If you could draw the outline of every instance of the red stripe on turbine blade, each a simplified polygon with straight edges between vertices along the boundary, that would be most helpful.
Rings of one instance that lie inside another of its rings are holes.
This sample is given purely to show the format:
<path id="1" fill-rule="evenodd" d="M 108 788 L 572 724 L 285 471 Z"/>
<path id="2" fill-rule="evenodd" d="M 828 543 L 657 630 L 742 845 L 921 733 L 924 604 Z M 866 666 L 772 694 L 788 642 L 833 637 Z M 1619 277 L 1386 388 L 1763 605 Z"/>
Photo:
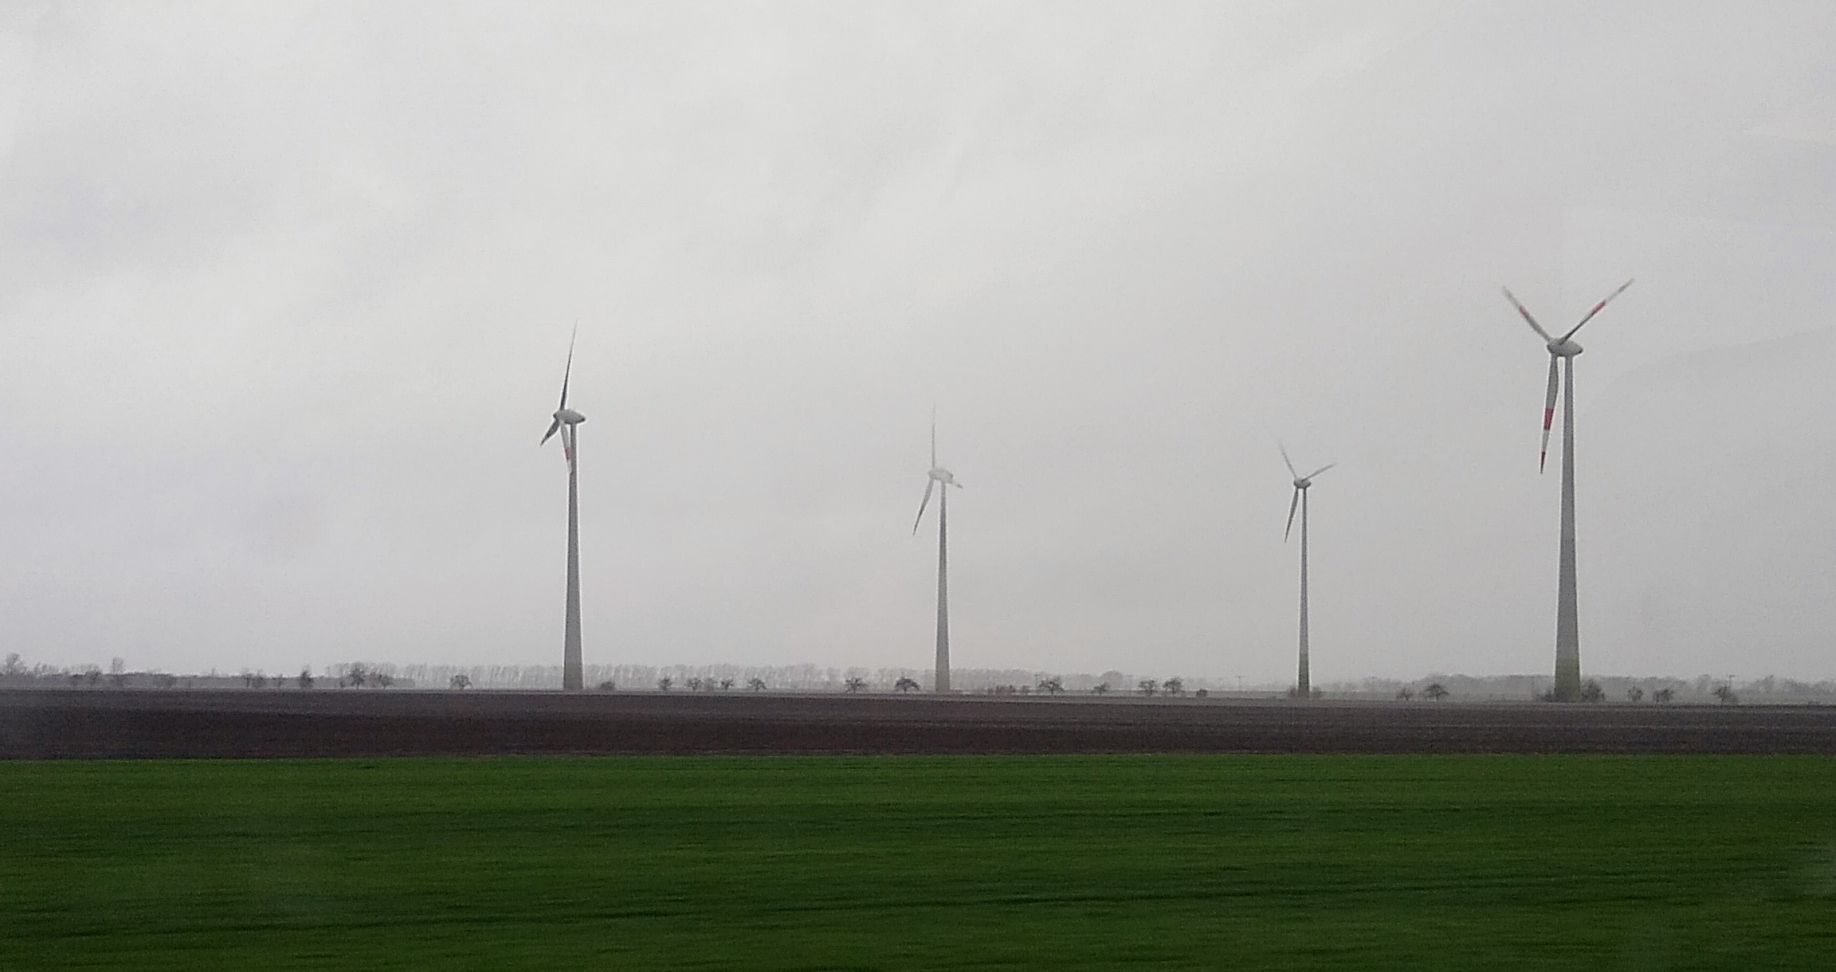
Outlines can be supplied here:
<path id="1" fill-rule="evenodd" d="M 1555 410 L 1552 408 L 1546 408 L 1544 417 L 1543 428 L 1546 432 L 1551 429 L 1553 417 Z"/>

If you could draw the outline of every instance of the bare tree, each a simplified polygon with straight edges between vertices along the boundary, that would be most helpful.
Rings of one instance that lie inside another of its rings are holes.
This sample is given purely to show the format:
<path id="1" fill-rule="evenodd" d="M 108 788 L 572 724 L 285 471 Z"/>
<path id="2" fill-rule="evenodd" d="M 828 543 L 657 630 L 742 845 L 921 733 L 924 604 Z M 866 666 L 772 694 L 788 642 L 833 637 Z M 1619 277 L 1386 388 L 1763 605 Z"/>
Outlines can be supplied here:
<path id="1" fill-rule="evenodd" d="M 618 690 L 616 681 L 610 680 L 605 680 L 597 684 L 596 690 L 609 692 Z"/>
<path id="2" fill-rule="evenodd" d="M 1585 703 L 1598 703 L 1605 700 L 1605 691 L 1599 684 L 1597 680 L 1589 679 L 1582 686 L 1579 699 Z"/>
<path id="3" fill-rule="evenodd" d="M 1732 705 L 1738 703 L 1738 697 L 1729 683 L 1715 687 L 1713 694 L 1723 705 Z"/>
<path id="4" fill-rule="evenodd" d="M 296 683 L 300 689 L 304 690 L 313 688 L 315 680 L 308 667 L 303 667 L 296 679 Z"/>
<path id="5" fill-rule="evenodd" d="M 1092 695 L 1104 695 L 1110 692 L 1111 688 L 1108 682 L 1101 682 L 1090 689 Z"/>
<path id="6" fill-rule="evenodd" d="M 1396 699 L 1403 701 L 1409 701 L 1413 700 L 1415 693 L 1411 687 L 1405 686 L 1396 693 Z"/>
<path id="7" fill-rule="evenodd" d="M 859 677 L 848 677 L 844 683 L 846 692 L 851 693 L 857 693 L 863 690 L 867 686 L 865 680 Z"/>
<path id="8" fill-rule="evenodd" d="M 457 673 L 452 675 L 449 681 L 449 688 L 453 690 L 465 690 L 470 688 L 472 683 L 468 675 L 461 673 Z"/>
<path id="9" fill-rule="evenodd" d="M 25 670 L 19 652 L 9 652 L 5 657 L 4 664 L 0 666 L 0 675 L 9 676 L 17 676 L 23 674 Z"/>
<path id="10" fill-rule="evenodd" d="M 761 692 L 765 690 L 767 686 L 762 678 L 754 677 L 748 680 L 748 689 L 755 692 Z"/>
<path id="11" fill-rule="evenodd" d="M 1049 695 L 1055 696 L 1064 691 L 1063 683 L 1060 677 L 1055 676 L 1039 680 L 1037 688 L 1041 691 Z"/>
<path id="12" fill-rule="evenodd" d="M 1635 686 L 1627 689 L 1627 696 L 1628 700 L 1634 703 L 1641 702 L 1645 694 L 1642 688 Z"/>
<path id="13" fill-rule="evenodd" d="M 374 672 L 372 675 L 372 684 L 380 688 L 391 688 L 395 681 L 394 676 L 386 672 Z"/>
<path id="14" fill-rule="evenodd" d="M 1667 687 L 1656 689 L 1652 694 L 1653 702 L 1660 704 L 1668 704 L 1674 700 L 1674 689 Z"/>
<path id="15" fill-rule="evenodd" d="M 370 674 L 368 667 L 360 661 L 348 666 L 342 680 L 343 684 L 353 687 L 362 688 L 369 682 Z"/>
<path id="16" fill-rule="evenodd" d="M 1423 695 L 1427 698 L 1434 701 L 1441 701 L 1451 694 L 1440 682 L 1435 682 L 1428 685 L 1423 691 Z"/>
<path id="17" fill-rule="evenodd" d="M 685 683 L 686 688 L 691 692 L 700 691 L 703 687 L 703 679 L 697 676 L 691 676 Z"/>
<path id="18" fill-rule="evenodd" d="M 657 679 L 657 686 L 660 691 L 669 692 L 673 684 L 673 679 L 668 676 L 663 676 Z"/>
<path id="19" fill-rule="evenodd" d="M 920 690 L 922 685 L 910 677 L 902 676 L 895 683 L 894 687 L 896 692 L 903 693 Z"/>
<path id="20" fill-rule="evenodd" d="M 719 688 L 723 691 L 727 691 L 732 689 L 735 683 L 734 679 L 728 678 L 724 678 L 719 681 Z"/>
<path id="21" fill-rule="evenodd" d="M 1176 676 L 1165 680 L 1162 684 L 1162 693 L 1169 696 L 1179 696 L 1184 694 L 1183 678 Z"/>
<path id="22" fill-rule="evenodd" d="M 1159 688 L 1158 681 L 1151 679 L 1143 679 L 1138 682 L 1138 689 L 1144 696 L 1151 697 L 1155 695 Z"/>

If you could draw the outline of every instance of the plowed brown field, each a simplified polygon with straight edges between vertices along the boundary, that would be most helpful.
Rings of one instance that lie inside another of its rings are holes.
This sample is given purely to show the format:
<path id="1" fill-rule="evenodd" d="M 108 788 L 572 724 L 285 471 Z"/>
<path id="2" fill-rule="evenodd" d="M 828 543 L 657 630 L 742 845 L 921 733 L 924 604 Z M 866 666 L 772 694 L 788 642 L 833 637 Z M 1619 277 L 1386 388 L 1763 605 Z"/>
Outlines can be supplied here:
<path id="1" fill-rule="evenodd" d="M 1836 753 L 1836 707 L 1492 704 L 1248 700 L 935 697 L 763 694 L 460 692 L 323 690 L 271 691 L 0 690 L 0 758 L 341 756 L 454 754 L 977 753 L 1273 752 L 1278 753 Z"/>

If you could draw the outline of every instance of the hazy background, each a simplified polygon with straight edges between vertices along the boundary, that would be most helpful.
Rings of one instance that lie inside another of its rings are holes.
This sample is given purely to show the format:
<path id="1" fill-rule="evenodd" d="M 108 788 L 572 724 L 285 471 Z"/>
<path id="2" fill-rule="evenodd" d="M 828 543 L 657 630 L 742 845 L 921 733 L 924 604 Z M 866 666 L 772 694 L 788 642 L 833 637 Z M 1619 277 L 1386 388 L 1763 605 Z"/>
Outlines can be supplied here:
<path id="1" fill-rule="evenodd" d="M 952 497 L 953 650 L 958 666 L 1292 678 L 1297 551 L 1280 536 L 1290 491 L 1277 439 L 1305 466 L 1340 461 L 1313 489 L 1313 677 L 1550 670 L 1553 653 L 1559 466 L 1535 473 L 1546 354 L 1497 292 L 1506 282 L 1555 330 L 1630 275 L 1639 282 L 1586 330 L 1578 366 L 1581 619 L 1586 672 L 1832 675 L 1836 333 L 1836 4 L 1498 3 L 0 4 L 0 648 L 52 663 L 274 670 L 339 661 L 559 663 L 566 485 L 560 449 L 535 447 L 554 407 L 570 325 L 581 321 L 572 403 L 580 409 L 586 654 L 589 663 L 776 662 L 925 667 L 931 658 L 936 533 L 911 537 L 935 401 L 943 459 L 967 486 Z"/>

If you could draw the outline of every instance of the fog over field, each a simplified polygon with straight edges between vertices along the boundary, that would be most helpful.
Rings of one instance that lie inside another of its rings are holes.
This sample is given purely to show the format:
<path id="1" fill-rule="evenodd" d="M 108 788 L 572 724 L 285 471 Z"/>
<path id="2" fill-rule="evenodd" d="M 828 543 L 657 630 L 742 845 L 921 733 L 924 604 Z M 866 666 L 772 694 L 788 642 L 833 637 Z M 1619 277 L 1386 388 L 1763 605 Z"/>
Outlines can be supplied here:
<path id="1" fill-rule="evenodd" d="M 1498 292 L 1507 284 L 1555 331 L 1630 276 L 1638 282 L 1587 328 L 1576 364 L 1581 652 L 1584 672 L 1836 676 L 1836 274 L 1836 4 L 1507 3 L 48 4 L 0 5 L 0 649 L 58 665 L 126 658 L 133 668 L 291 671 L 357 657 L 407 663 L 560 664 L 566 480 L 559 448 L 539 448 L 575 320 L 585 658 L 589 664 L 713 662 L 927 668 L 931 655 L 936 535 L 912 536 L 936 404 L 941 458 L 966 486 L 951 496 L 952 659 L 964 668 L 1148 672 L 1277 682 L 1294 676 L 1296 549 L 1281 538 L 1290 485 L 1277 440 L 1306 468 L 1339 462 L 1311 491 L 1312 661 L 1315 682 L 1440 671 L 1549 673 L 1555 617 L 1558 461 L 1536 474 L 1546 353 Z"/>

